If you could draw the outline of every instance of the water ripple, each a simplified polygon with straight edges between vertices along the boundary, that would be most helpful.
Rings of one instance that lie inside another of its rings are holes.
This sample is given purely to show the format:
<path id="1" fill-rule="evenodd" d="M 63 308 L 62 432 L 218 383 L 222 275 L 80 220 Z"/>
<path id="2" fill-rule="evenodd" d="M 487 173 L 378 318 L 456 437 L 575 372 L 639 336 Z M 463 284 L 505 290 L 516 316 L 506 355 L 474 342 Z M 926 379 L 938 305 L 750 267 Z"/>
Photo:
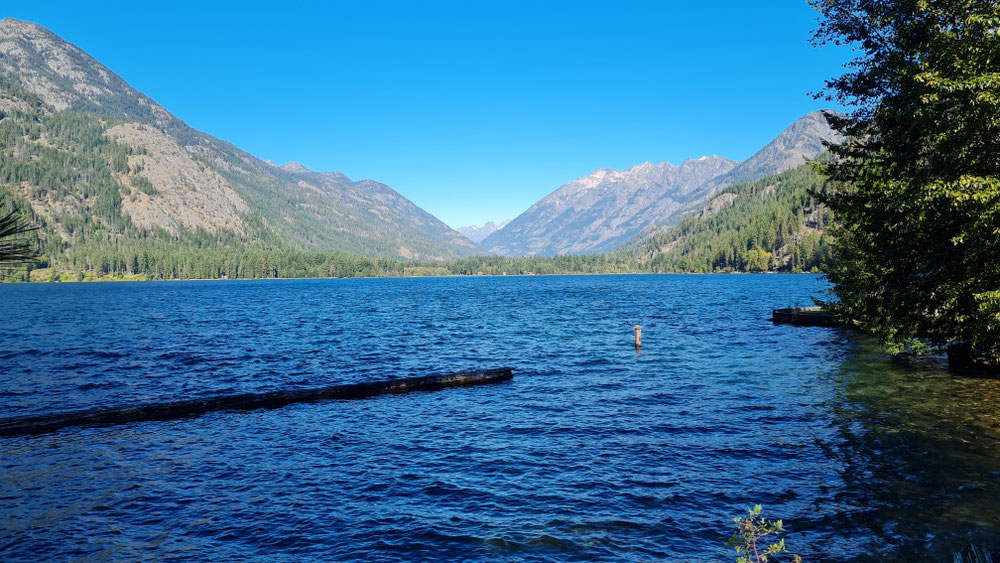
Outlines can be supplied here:
<path id="1" fill-rule="evenodd" d="M 0 345 L 0 407 L 6 416 L 226 393 L 323 385 L 505 365 L 516 367 L 516 379 L 503 385 L 290 406 L 279 410 L 207 414 L 193 419 L 68 429 L 49 435 L 0 439 L 0 560 L 137 559 L 441 561 L 446 560 L 730 560 L 731 518 L 758 501 L 788 524 L 788 545 L 812 561 L 941 560 L 968 542 L 1000 544 L 1000 382 L 955 379 L 933 361 L 911 366 L 890 361 L 866 344 L 835 330 L 776 327 L 766 321 L 770 308 L 808 304 L 824 285 L 813 276 L 613 276 L 20 285 L 0 285 L 8 315 Z M 641 355 L 632 348 L 633 324 L 644 325 Z"/>

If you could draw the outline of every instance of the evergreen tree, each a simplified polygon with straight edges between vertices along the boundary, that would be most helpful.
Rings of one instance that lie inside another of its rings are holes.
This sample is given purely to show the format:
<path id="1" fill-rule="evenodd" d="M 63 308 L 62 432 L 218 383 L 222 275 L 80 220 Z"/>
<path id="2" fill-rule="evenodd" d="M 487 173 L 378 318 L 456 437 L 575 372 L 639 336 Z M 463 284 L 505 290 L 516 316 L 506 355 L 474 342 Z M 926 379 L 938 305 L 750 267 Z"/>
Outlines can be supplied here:
<path id="1" fill-rule="evenodd" d="M 838 218 L 834 248 L 836 259 L 827 270 L 839 302 L 833 307 L 844 321 L 879 336 L 894 352 L 925 343 L 970 348 L 989 356 L 1000 357 L 1000 109 L 1000 8 L 995 0 L 816 0 L 812 3 L 821 16 L 815 44 L 851 44 L 861 52 L 844 75 L 828 81 L 824 96 L 853 108 L 848 117 L 829 116 L 832 125 L 852 139 L 831 149 L 837 159 L 822 170 L 836 182 L 836 189 L 825 200 Z"/>

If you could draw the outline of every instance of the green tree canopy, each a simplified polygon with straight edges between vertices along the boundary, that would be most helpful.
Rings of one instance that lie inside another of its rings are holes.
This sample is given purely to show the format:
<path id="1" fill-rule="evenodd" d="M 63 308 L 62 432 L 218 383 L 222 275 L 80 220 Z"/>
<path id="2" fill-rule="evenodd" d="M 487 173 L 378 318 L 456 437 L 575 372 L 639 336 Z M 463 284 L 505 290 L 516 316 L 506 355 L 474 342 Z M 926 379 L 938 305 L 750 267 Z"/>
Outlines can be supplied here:
<path id="1" fill-rule="evenodd" d="M 0 197 L 0 268 L 7 268 L 19 266 L 32 262 L 35 254 L 35 248 L 31 241 L 24 236 L 35 229 L 18 210 L 12 208 L 8 209 L 4 200 Z"/>
<path id="2" fill-rule="evenodd" d="M 833 307 L 844 321 L 876 335 L 898 352 L 914 342 L 966 346 L 995 358 L 1000 356 L 1000 75 L 1000 7 L 995 0 L 813 0 L 822 18 L 813 42 L 854 46 L 858 54 L 842 76 L 831 79 L 821 96 L 852 108 L 847 116 L 828 116 L 831 124 L 851 139 L 831 149 L 837 159 L 821 169 L 835 181 L 835 189 L 825 199 L 840 223 L 835 233 L 834 262 L 827 270 L 839 302 Z"/>

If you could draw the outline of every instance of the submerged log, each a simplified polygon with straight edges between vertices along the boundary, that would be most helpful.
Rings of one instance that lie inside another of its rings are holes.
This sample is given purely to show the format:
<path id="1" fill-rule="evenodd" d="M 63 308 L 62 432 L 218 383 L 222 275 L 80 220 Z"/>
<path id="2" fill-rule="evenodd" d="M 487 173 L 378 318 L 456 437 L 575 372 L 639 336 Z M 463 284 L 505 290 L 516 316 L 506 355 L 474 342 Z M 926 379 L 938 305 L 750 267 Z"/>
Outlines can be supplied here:
<path id="1" fill-rule="evenodd" d="M 811 307 L 809 308 L 795 308 L 777 309 L 772 311 L 772 322 L 775 324 L 789 324 L 794 326 L 833 327 L 840 327 L 839 323 L 826 311 L 818 307 Z"/>
<path id="2" fill-rule="evenodd" d="M 445 375 L 436 375 L 371 382 L 336 385 L 327 387 L 215 396 L 177 401 L 119 407 L 90 409 L 61 413 L 0 419 L 0 436 L 9 436 L 45 433 L 72 426 L 166 420 L 189 417 L 220 410 L 236 410 L 241 411 L 278 408 L 292 404 L 332 399 L 359 399 L 383 394 L 441 390 L 447 388 L 495 383 L 510 380 L 513 376 L 511 367 Z"/>

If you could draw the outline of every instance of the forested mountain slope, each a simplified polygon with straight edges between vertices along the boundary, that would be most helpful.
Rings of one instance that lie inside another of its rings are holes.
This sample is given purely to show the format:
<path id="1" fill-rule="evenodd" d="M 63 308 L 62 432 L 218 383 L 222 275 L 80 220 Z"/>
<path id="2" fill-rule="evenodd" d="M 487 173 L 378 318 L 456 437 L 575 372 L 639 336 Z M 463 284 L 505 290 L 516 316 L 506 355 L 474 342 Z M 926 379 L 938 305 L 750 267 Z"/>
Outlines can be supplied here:
<path id="1" fill-rule="evenodd" d="M 279 167 L 262 161 L 224 141 L 192 129 L 87 54 L 38 25 L 8 18 L 0 21 L 0 191 L 29 212 L 39 229 L 39 246 L 49 260 L 58 263 L 92 252 L 123 248 L 133 252 L 195 252 L 210 249 L 350 252 L 363 255 L 438 260 L 480 254 L 482 249 L 387 186 L 370 180 L 355 182 L 339 173 L 315 173 L 297 165 Z"/>
<path id="2" fill-rule="evenodd" d="M 733 185 L 723 190 L 698 211 L 690 214 L 677 225 L 647 240 L 636 249 L 622 252 L 634 258 L 639 268 L 650 271 L 712 272 L 743 271 L 814 271 L 820 268 L 829 252 L 829 238 L 825 230 L 832 220 L 829 211 L 817 202 L 814 194 L 825 193 L 827 182 L 807 165 L 751 182 Z"/>

